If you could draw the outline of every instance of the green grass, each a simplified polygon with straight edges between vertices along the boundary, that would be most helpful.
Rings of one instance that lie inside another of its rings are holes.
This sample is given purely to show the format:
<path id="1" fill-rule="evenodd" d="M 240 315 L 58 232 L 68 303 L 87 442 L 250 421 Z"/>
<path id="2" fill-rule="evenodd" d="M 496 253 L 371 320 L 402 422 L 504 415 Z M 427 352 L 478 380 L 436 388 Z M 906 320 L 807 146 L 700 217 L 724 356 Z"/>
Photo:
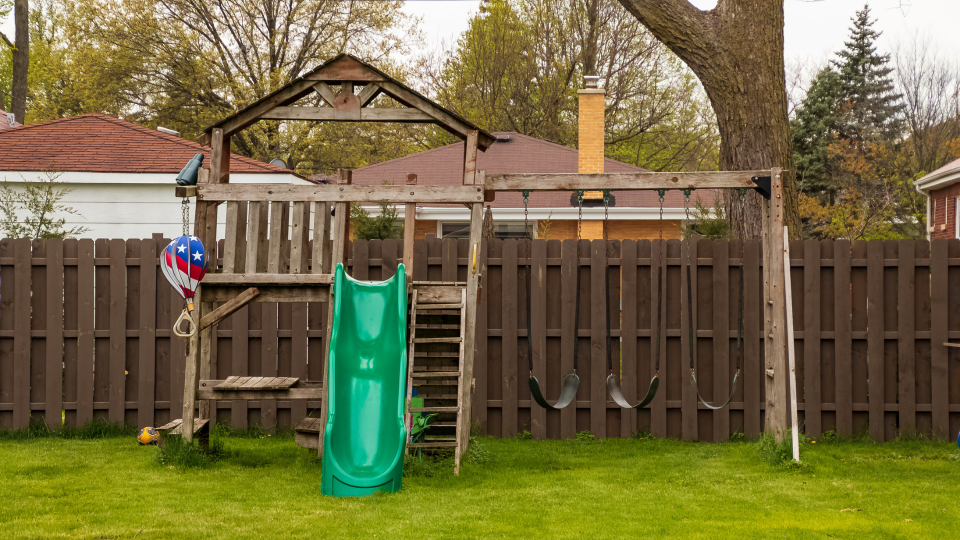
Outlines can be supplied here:
<path id="1" fill-rule="evenodd" d="M 336 499 L 320 496 L 320 465 L 314 453 L 298 448 L 290 437 L 221 437 L 222 457 L 199 468 L 158 464 L 156 448 L 137 446 L 132 436 L 91 440 L 52 437 L 0 438 L 0 529 L 2 538 L 225 538 L 777 538 L 956 538 L 960 516 L 960 455 L 955 445 L 910 439 L 880 446 L 860 441 L 804 444 L 802 466 L 768 464 L 753 441 L 722 444 L 685 443 L 642 436 L 628 440 L 590 440 L 549 441 L 481 439 L 471 448 L 472 459 L 455 478 L 449 464 L 413 463 L 400 493 L 357 499 Z"/>

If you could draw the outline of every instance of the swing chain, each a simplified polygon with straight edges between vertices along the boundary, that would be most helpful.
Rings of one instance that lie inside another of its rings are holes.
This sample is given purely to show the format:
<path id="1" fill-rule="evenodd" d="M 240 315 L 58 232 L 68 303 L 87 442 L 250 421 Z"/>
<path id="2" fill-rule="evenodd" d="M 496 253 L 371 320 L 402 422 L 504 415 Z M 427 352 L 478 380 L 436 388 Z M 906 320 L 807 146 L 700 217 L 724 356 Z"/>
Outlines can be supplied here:
<path id="1" fill-rule="evenodd" d="M 523 198 L 524 210 L 524 233 L 529 239 L 533 240 L 533 235 L 529 227 L 528 220 L 528 201 L 531 190 L 520 190 Z"/>

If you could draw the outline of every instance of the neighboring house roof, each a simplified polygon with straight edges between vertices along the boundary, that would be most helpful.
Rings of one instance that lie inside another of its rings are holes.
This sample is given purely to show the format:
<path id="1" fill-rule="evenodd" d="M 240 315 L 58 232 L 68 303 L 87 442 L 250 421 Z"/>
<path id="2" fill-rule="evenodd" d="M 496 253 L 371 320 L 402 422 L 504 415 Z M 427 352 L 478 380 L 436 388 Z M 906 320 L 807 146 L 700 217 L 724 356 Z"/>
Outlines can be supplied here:
<path id="1" fill-rule="evenodd" d="M 578 150 L 515 132 L 496 132 L 497 141 L 485 152 L 478 153 L 477 170 L 482 170 L 489 174 L 546 173 L 576 173 L 578 169 Z M 460 142 L 356 169 L 352 173 L 353 185 L 379 185 L 385 181 L 398 185 L 405 184 L 407 173 L 416 173 L 418 185 L 461 185 L 463 177 L 464 142 Z M 660 206 L 656 191 L 638 191 L 620 192 L 614 191 L 614 207 L 639 207 L 646 208 Z M 534 192 L 529 199 L 532 208 L 571 207 L 571 192 Z M 496 201 L 489 205 L 496 208 L 516 208 L 524 206 L 520 193 L 497 192 Z M 647 172 L 643 168 L 606 158 L 603 171 L 611 173 Z M 683 195 L 674 189 L 666 194 L 664 206 L 676 208 L 683 206 Z M 713 200 L 712 191 L 709 200 Z"/>
<path id="2" fill-rule="evenodd" d="M 209 164 L 210 149 L 187 139 L 153 130 L 119 119 L 101 114 L 92 113 L 17 127 L 0 131 L 0 170 L 13 171 L 43 171 L 119 173 L 178 173 L 196 153 L 204 154 L 205 164 Z M 290 170 L 242 156 L 231 154 L 231 173 L 285 174 L 294 175 Z"/>
<path id="3" fill-rule="evenodd" d="M 922 192 L 928 192 L 933 189 L 941 189 L 957 182 L 960 178 L 960 159 L 957 159 L 928 174 L 915 182 L 916 188 Z"/>
<path id="4" fill-rule="evenodd" d="M 11 128 L 20 126 L 21 124 L 15 121 L 11 124 L 9 120 L 12 116 L 5 111 L 0 108 L 0 130 L 10 129 Z"/>

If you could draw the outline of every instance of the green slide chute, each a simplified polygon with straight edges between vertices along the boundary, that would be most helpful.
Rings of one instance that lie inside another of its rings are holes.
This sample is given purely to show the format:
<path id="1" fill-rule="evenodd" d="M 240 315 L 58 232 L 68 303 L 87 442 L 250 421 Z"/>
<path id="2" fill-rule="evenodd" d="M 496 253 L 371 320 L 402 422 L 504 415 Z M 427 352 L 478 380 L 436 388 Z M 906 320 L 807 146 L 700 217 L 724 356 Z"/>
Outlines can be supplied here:
<path id="1" fill-rule="evenodd" d="M 334 307 L 328 370 L 328 417 L 325 430 L 321 479 L 321 493 L 338 497 L 368 495 L 378 491 L 393 492 L 401 489 L 407 431 L 404 421 L 405 379 L 407 366 L 406 335 L 407 291 L 405 269 L 401 263 L 392 279 L 379 282 L 358 281 L 346 275 L 342 265 L 338 263 L 333 287 Z"/>

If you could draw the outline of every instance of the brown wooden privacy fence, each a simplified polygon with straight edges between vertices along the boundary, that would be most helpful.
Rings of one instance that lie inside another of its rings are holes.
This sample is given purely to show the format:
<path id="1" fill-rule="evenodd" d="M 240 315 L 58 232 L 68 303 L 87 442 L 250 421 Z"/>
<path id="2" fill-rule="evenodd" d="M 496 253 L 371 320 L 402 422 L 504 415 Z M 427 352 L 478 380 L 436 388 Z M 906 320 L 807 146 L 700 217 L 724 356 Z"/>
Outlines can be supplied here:
<path id="1" fill-rule="evenodd" d="M 699 405 L 690 381 L 685 293 L 681 291 L 681 272 L 687 248 L 678 241 L 653 241 L 582 241 L 578 262 L 576 241 L 492 241 L 481 252 L 484 270 L 478 318 L 473 416 L 488 434 L 507 437 L 527 429 L 539 438 L 564 438 L 586 429 L 599 436 L 621 437 L 643 428 L 658 436 L 713 441 L 740 431 L 752 436 L 762 431 L 764 404 L 760 242 L 742 246 L 745 277 L 744 360 L 740 384 L 729 408 L 716 412 Z M 0 428 L 22 427 L 32 413 L 56 425 L 62 410 L 71 425 L 98 417 L 141 425 L 158 425 L 178 416 L 182 400 L 184 343 L 169 331 L 183 305 L 157 269 L 157 254 L 167 240 L 0 240 Z M 800 417 L 809 436 L 830 430 L 849 435 L 867 430 L 875 440 L 891 440 L 901 429 L 938 437 L 955 436 L 960 427 L 960 351 L 942 346 L 949 339 L 960 341 L 960 241 L 791 242 L 791 268 Z M 213 369 L 219 379 L 231 375 L 320 377 L 327 307 L 321 304 L 257 304 L 251 304 L 220 325 Z M 735 369 L 740 243 L 700 241 L 692 246 L 697 369 L 701 393 L 708 401 L 725 399 Z M 621 410 L 606 393 L 605 317 L 609 315 L 615 346 L 622 346 L 621 380 L 626 398 L 638 402 L 654 371 L 653 352 L 658 290 L 653 269 L 660 263 L 666 266 L 659 395 L 646 410 Z M 575 405 L 561 411 L 546 411 L 531 403 L 528 387 L 525 268 L 533 267 L 531 299 L 535 373 L 545 386 L 548 400 L 557 399 L 561 378 L 573 369 L 573 345 L 578 347 L 581 384 Z M 239 426 L 288 427 L 319 406 L 317 401 L 218 402 L 218 419 Z M 414 280 L 461 281 L 466 279 L 468 250 L 466 240 L 421 240 L 415 244 Z M 388 241 L 354 242 L 349 263 L 355 278 L 376 280 L 392 276 L 401 257 L 399 243 Z M 573 338 L 577 266 L 581 272 L 579 328 Z M 610 313 L 606 312 L 605 292 L 610 295 Z"/>

